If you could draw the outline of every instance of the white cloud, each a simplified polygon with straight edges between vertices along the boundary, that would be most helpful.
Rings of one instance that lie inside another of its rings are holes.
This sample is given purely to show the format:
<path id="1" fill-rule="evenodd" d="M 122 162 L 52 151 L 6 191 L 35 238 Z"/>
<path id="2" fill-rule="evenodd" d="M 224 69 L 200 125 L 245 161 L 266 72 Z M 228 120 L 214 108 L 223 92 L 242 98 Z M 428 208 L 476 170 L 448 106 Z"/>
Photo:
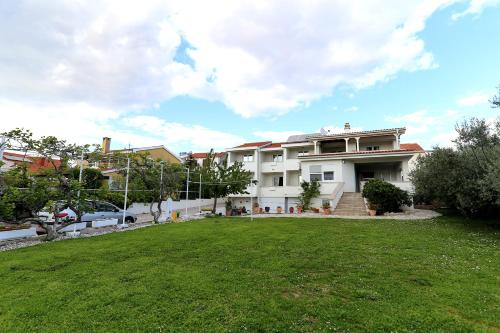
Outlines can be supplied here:
<path id="1" fill-rule="evenodd" d="M 341 83 L 360 89 L 391 78 L 400 72 L 430 69 L 436 66 L 432 54 L 425 50 L 424 43 L 418 35 L 425 27 L 425 22 L 435 11 L 459 0 L 427 0 L 351 2 L 322 0 L 314 2 L 304 0 L 252 1 L 176 1 L 146 0 L 139 3 L 113 0 L 93 2 L 64 1 L 36 2 L 22 0 L 3 6 L 0 12 L 0 98 L 13 101 L 51 104 L 80 102 L 101 107 L 128 109 L 151 107 L 174 96 L 187 95 L 222 102 L 242 116 L 279 115 L 328 95 Z M 183 39 L 191 45 L 184 51 L 193 64 L 180 63 L 176 56 Z"/>
<path id="2" fill-rule="evenodd" d="M 358 108 L 360 107 L 354 106 L 347 108 L 343 111 L 346 112 L 356 112 L 360 109 Z"/>
<path id="3" fill-rule="evenodd" d="M 140 115 L 138 116 L 133 116 L 122 119 L 123 124 L 129 128 L 142 130 L 147 132 L 144 136 L 157 141 L 177 151 L 181 146 L 186 147 L 190 147 L 194 151 L 209 151 L 212 147 L 216 150 L 222 150 L 226 148 L 235 146 L 244 142 L 246 140 L 239 136 L 211 129 L 198 125 L 188 125 L 172 122 L 168 122 L 161 118 L 154 116 L 148 116 Z"/>
<path id="4" fill-rule="evenodd" d="M 253 134 L 258 137 L 263 139 L 275 142 L 283 142 L 287 140 L 289 136 L 304 134 L 304 132 L 298 131 L 257 131 L 253 133 Z"/>
<path id="5" fill-rule="evenodd" d="M 406 127 L 406 133 L 402 138 L 402 142 L 411 142 L 415 141 L 426 148 L 430 148 L 436 145 L 443 146 L 450 146 L 454 131 L 455 124 L 463 115 L 454 110 L 448 110 L 438 113 L 432 113 L 425 109 L 398 116 L 386 116 L 385 119 L 396 126 Z"/>
<path id="6" fill-rule="evenodd" d="M 489 97 L 486 93 L 475 93 L 459 98 L 456 103 L 460 106 L 465 107 L 469 107 L 476 106 L 482 104 L 484 104 L 488 102 Z"/>
<path id="7" fill-rule="evenodd" d="M 469 15 L 473 15 L 474 17 L 478 17 L 483 11 L 486 7 L 493 6 L 500 4 L 500 0 L 471 0 L 468 4 L 467 8 L 461 12 L 453 14 L 452 17 L 453 20 L 457 20 L 465 16 Z"/>

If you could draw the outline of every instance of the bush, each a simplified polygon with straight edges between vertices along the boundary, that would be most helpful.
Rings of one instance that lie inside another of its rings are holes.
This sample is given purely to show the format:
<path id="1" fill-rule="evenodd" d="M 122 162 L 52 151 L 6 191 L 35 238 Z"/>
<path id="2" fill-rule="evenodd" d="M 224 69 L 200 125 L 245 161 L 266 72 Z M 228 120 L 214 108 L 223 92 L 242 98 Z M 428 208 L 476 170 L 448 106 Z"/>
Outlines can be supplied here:
<path id="1" fill-rule="evenodd" d="M 371 205 L 374 205 L 379 212 L 396 212 L 401 211 L 401 207 L 404 205 L 411 205 L 411 198 L 407 191 L 405 191 L 381 179 L 370 179 L 365 185 L 363 189 L 362 195 L 368 200 Z"/>

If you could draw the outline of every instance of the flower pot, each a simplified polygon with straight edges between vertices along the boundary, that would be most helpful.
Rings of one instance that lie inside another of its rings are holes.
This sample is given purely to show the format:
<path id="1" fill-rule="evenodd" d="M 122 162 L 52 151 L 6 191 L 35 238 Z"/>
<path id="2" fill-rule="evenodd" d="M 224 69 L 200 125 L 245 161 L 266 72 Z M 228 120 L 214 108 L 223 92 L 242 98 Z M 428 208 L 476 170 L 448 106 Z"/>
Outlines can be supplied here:
<path id="1" fill-rule="evenodd" d="M 294 207 L 290 207 L 289 209 L 289 213 L 292 214 L 294 213 Z"/>
<path id="2" fill-rule="evenodd" d="M 268 213 L 270 212 L 270 207 L 265 207 L 265 212 Z"/>
<path id="3" fill-rule="evenodd" d="M 303 208 L 302 207 L 298 207 L 297 209 L 299 214 L 302 214 L 303 210 Z"/>
<path id="4" fill-rule="evenodd" d="M 376 216 L 376 212 L 377 214 L 376 210 L 371 209 L 368 211 L 370 216 Z"/>
<path id="5" fill-rule="evenodd" d="M 277 207 L 277 213 L 280 214 L 282 213 L 282 208 L 281 207 Z"/>
<path id="6" fill-rule="evenodd" d="M 324 215 L 331 215 L 331 209 L 329 208 L 324 208 L 323 211 Z"/>
<path id="7" fill-rule="evenodd" d="M 232 210 L 226 210 L 225 215 L 227 217 L 233 216 L 232 215 Z"/>
<path id="8" fill-rule="evenodd" d="M 259 208 L 259 214 L 261 214 L 265 211 L 264 210 L 263 208 Z"/>

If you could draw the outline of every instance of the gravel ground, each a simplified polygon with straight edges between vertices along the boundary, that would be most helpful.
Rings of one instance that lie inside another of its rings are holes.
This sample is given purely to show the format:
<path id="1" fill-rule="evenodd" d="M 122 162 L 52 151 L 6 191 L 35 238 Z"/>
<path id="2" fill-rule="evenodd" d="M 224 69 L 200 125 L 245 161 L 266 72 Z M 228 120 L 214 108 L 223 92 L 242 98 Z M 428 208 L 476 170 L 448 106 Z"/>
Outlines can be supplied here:
<path id="1" fill-rule="evenodd" d="M 431 210 L 414 209 L 399 213 L 387 213 L 382 216 L 352 216 L 328 215 L 324 215 L 321 213 L 313 213 L 307 212 L 300 214 L 258 214 L 252 216 L 255 218 L 283 217 L 304 218 L 331 218 L 354 219 L 371 219 L 375 220 L 380 219 L 390 219 L 413 220 L 419 220 L 430 219 L 441 216 L 441 214 Z M 248 215 L 241 217 L 250 217 Z"/>
<path id="2" fill-rule="evenodd" d="M 143 214 L 138 216 L 137 222 L 129 225 L 129 227 L 124 229 L 119 229 L 118 227 L 114 226 L 99 228 L 87 228 L 83 230 L 78 238 L 91 237 L 97 236 L 114 232 L 123 232 L 153 226 L 150 214 Z M 44 241 L 45 235 L 36 237 L 15 239 L 0 241 L 0 252 L 21 248 L 33 246 L 40 244 L 48 243 Z M 190 216 L 188 219 L 182 218 L 175 222 L 183 222 L 200 219 L 200 216 Z M 61 235 L 56 241 L 71 239 L 72 237 Z"/>

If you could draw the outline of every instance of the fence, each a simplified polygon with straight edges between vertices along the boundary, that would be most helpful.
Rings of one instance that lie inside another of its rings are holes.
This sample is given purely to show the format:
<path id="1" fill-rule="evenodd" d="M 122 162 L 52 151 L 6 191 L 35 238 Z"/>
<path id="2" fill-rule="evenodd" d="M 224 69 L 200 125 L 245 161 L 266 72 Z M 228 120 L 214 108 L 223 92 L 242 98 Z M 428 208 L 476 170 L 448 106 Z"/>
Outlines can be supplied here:
<path id="1" fill-rule="evenodd" d="M 141 214 L 150 213 L 150 203 L 134 203 L 129 207 L 128 206 L 127 211 L 134 214 Z M 184 210 L 186 207 L 186 200 L 182 200 L 178 201 L 173 201 L 173 210 Z M 187 200 L 187 209 L 198 208 L 200 205 L 200 200 L 199 199 L 195 200 Z M 201 199 L 201 208 L 205 207 L 210 206 L 210 208 L 213 203 L 213 199 Z M 163 201 L 161 206 L 163 211 L 166 211 L 167 207 L 167 201 Z M 152 208 L 156 211 L 156 206 Z"/>

